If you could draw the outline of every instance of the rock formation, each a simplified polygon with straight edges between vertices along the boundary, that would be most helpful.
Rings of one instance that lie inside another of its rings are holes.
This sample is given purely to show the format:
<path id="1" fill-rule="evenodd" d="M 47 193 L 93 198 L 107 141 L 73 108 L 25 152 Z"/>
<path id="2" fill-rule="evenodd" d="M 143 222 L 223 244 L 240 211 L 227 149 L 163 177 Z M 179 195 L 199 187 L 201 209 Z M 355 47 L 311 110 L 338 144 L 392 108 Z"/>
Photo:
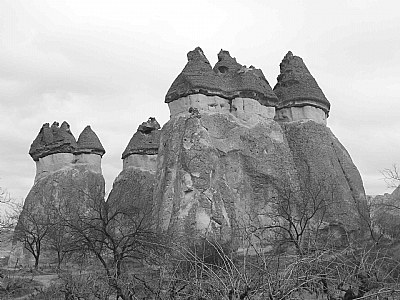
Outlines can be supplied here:
<path id="1" fill-rule="evenodd" d="M 301 59 L 289 52 L 280 64 L 281 72 L 273 93 L 261 70 L 242 66 L 225 51 L 219 52 L 217 64 L 212 68 L 199 47 L 188 53 L 188 63 L 173 83 L 164 100 L 169 106 L 172 118 L 163 126 L 160 144 L 155 195 L 158 212 L 157 219 L 161 230 L 187 237 L 217 234 L 224 240 L 243 241 L 243 228 L 269 228 L 275 222 L 283 222 L 282 205 L 285 201 L 289 203 L 293 214 L 300 214 L 306 210 L 318 210 L 309 226 L 329 229 L 340 225 L 347 233 L 357 233 L 363 230 L 363 221 L 366 217 L 365 194 L 361 178 L 348 153 L 326 126 L 330 105 L 325 96 Z M 267 234 L 255 242 L 262 246 L 274 244 L 272 236 Z M 318 223 L 323 213 L 328 215 L 322 225 Z M 317 208 L 311 206 L 312 197 L 319 203 Z"/>
<path id="2" fill-rule="evenodd" d="M 147 171 L 155 172 L 157 155 L 159 146 L 160 132 L 158 129 L 160 129 L 160 125 L 155 118 L 150 117 L 148 121 L 144 122 L 138 127 L 137 132 L 133 136 L 129 142 L 126 148 L 122 154 L 123 164 L 123 168 L 124 170 L 130 167 L 141 168 Z"/>
<path id="3" fill-rule="evenodd" d="M 158 230 L 185 242 L 191 242 L 205 236 L 215 238 L 240 250 L 249 245 L 269 250 L 277 246 L 278 238 L 285 238 L 288 232 L 282 229 L 292 225 L 310 234 L 314 232 L 335 232 L 343 236 L 361 235 L 368 217 L 364 190 L 361 178 L 348 153 L 326 125 L 330 104 L 301 58 L 288 52 L 280 65 L 280 74 L 273 90 L 259 68 L 243 66 L 226 51 L 221 50 L 213 68 L 201 49 L 197 48 L 187 54 L 188 62 L 172 84 L 165 97 L 170 110 L 170 119 L 161 129 L 154 117 L 139 126 L 122 154 L 123 170 L 115 180 L 107 201 L 111 209 L 134 207 L 149 212 L 147 220 Z M 26 199 L 24 209 L 35 206 L 39 212 L 44 209 L 46 201 L 79 205 L 90 199 L 104 196 L 104 182 L 101 172 L 101 157 L 105 152 L 98 138 L 88 125 L 76 142 L 66 121 L 59 127 L 56 122 L 50 127 L 47 123 L 43 125 L 29 152 L 37 166 L 35 184 Z M 302 236 L 298 243 L 306 242 Z M 86 196 L 77 193 L 84 190 Z"/>
<path id="4" fill-rule="evenodd" d="M 335 202 L 327 207 L 328 212 L 327 218 L 332 224 L 339 223 L 349 232 L 354 232 L 361 229 L 367 220 L 366 198 L 361 177 L 349 154 L 326 125 L 326 119 L 329 114 L 330 104 L 300 57 L 295 56 L 289 51 L 280 65 L 280 74 L 277 79 L 277 83 L 274 90 L 279 99 L 275 120 L 280 123 L 288 142 L 300 180 L 303 190 L 317 190 L 324 186 L 325 192 L 329 193 Z"/>
<path id="5" fill-rule="evenodd" d="M 147 221 L 151 221 L 151 216 L 153 212 L 153 193 L 155 182 L 155 177 L 157 157 L 159 145 L 160 133 L 160 126 L 155 118 L 150 117 L 147 121 L 138 126 L 137 132 L 132 137 L 122 155 L 123 163 L 123 170 L 114 181 L 113 186 L 108 198 L 107 202 L 112 209 L 116 210 L 120 210 L 126 207 L 135 207 L 143 211 L 147 217 Z"/>
<path id="6" fill-rule="evenodd" d="M 64 121 L 60 127 L 56 121 L 50 128 L 48 123 L 43 125 L 38 135 L 32 144 L 29 153 L 36 163 L 36 175 L 34 184 L 25 200 L 22 212 L 16 230 L 28 217 L 30 224 L 32 219 L 38 221 L 50 218 L 54 209 L 71 210 L 87 210 L 93 201 L 104 200 L 105 184 L 101 169 L 101 158 L 105 151 L 99 139 L 89 126 L 84 129 L 77 142 L 70 130 L 69 124 Z M 22 250 L 22 244 L 15 239 L 9 263 L 13 266 L 17 261 L 28 264 L 32 257 Z"/>
<path id="7" fill-rule="evenodd" d="M 171 112 L 171 119 L 163 126 L 158 159 L 155 198 L 157 202 L 159 227 L 165 231 L 186 237 L 193 237 L 208 233 L 217 235 L 225 241 L 242 239 L 243 229 L 252 224 L 256 226 L 264 226 L 272 222 L 267 216 L 273 209 L 266 200 L 276 194 L 275 184 L 286 181 L 288 190 L 296 190 L 297 176 L 290 150 L 282 130 L 278 123 L 274 121 L 275 107 L 278 101 L 261 71 L 252 67 L 247 69 L 236 62 L 227 51 L 221 51 L 216 66 L 212 70 L 201 49 L 197 48 L 188 54 L 188 63 L 165 96 Z"/>
<path id="8" fill-rule="evenodd" d="M 273 90 L 279 99 L 276 116 L 276 121 L 285 122 L 310 119 L 318 123 L 325 124 L 330 110 L 330 104 L 300 57 L 294 55 L 289 51 L 280 64 L 280 74 L 277 79 L 277 83 Z"/>
<path id="9" fill-rule="evenodd" d="M 68 122 L 63 122 L 60 128 L 58 122 L 54 122 L 50 128 L 49 123 L 44 123 L 38 135 L 30 147 L 29 153 L 36 163 L 36 174 L 35 181 L 49 173 L 56 171 L 73 162 L 74 158 L 73 154 L 77 147 L 76 141 L 70 130 Z"/>

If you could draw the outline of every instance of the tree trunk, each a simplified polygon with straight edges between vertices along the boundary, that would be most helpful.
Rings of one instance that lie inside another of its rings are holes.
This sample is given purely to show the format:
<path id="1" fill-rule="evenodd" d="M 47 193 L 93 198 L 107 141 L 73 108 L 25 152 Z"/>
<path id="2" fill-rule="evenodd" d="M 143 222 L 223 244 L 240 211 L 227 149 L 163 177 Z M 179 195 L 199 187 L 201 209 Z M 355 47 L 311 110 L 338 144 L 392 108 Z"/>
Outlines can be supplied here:
<path id="1" fill-rule="evenodd" d="M 35 264 L 34 269 L 37 270 L 38 269 L 39 261 L 39 255 L 35 256 L 37 255 L 34 256 L 35 260 Z"/>

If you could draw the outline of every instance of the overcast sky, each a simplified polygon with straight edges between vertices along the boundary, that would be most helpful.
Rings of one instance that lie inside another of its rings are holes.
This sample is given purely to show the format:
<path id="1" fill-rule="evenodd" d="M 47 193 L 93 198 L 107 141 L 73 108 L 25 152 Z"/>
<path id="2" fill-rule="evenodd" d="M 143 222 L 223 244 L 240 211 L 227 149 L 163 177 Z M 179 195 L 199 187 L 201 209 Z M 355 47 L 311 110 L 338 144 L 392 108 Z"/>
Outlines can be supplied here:
<path id="1" fill-rule="evenodd" d="M 271 86 L 275 85 L 281 60 L 288 50 L 302 57 L 332 105 L 328 125 L 347 149 L 361 174 L 368 194 L 379 194 L 391 191 L 382 179 L 381 170 L 400 162 L 400 6 L 397 1 L 372 1 L 366 0 L 338 1 L 268 1 L 264 0 L 228 1 L 183 0 L 102 1 L 32 1 L 0 0 L 0 187 L 5 188 L 18 200 L 24 198 L 33 184 L 35 165 L 28 152 L 31 143 L 37 135 L 43 123 L 67 120 L 76 139 L 86 125 L 90 124 L 99 137 L 106 151 L 102 165 L 108 191 L 114 179 L 122 169 L 121 154 L 140 123 L 153 115 L 162 126 L 169 118 L 168 106 L 163 101 L 169 87 L 186 63 L 186 53 L 197 46 L 201 46 L 212 65 L 217 61 L 217 54 L 221 48 L 227 50 L 242 64 L 262 69 Z"/>

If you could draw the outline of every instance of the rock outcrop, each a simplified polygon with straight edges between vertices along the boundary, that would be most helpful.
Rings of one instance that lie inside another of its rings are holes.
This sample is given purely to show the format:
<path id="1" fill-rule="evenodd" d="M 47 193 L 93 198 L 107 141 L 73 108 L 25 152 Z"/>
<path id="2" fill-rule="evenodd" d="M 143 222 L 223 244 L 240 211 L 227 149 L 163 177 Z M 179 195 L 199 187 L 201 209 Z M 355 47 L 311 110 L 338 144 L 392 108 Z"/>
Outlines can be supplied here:
<path id="1" fill-rule="evenodd" d="M 129 209 L 142 210 L 152 228 L 172 236 L 181 241 L 190 243 L 206 236 L 231 245 L 239 251 L 250 245 L 266 251 L 282 246 L 291 234 L 297 234 L 295 244 L 299 248 L 303 242 L 309 245 L 308 237 L 320 232 L 330 234 L 347 243 L 349 237 L 362 235 L 368 218 L 365 193 L 360 175 L 347 152 L 327 126 L 330 104 L 301 58 L 288 53 L 280 65 L 280 73 L 273 91 L 260 69 L 244 66 L 222 49 L 213 68 L 201 49 L 197 48 L 187 54 L 188 62 L 172 84 L 165 97 L 170 110 L 170 119 L 161 129 L 154 117 L 139 126 L 122 154 L 123 170 L 115 180 L 107 201 L 110 211 Z M 37 164 L 35 183 L 25 202 L 24 211 L 32 207 L 44 215 L 48 201 L 62 205 L 81 205 L 93 198 L 98 199 L 104 195 L 104 180 L 101 174 L 101 158 L 105 152 L 98 138 L 88 125 L 76 141 L 66 121 L 60 126 L 55 122 L 51 127 L 46 122 L 28 152 Z"/>
<path id="2" fill-rule="evenodd" d="M 37 137 L 32 144 L 29 153 L 36 162 L 37 170 L 34 184 L 25 200 L 22 212 L 16 228 L 16 233 L 23 223 L 26 226 L 43 225 L 45 220 L 50 220 L 56 211 L 75 212 L 79 210 L 86 211 L 91 208 L 96 201 L 104 201 L 105 183 L 101 170 L 101 158 L 105 151 L 99 139 L 88 125 L 80 135 L 77 143 L 70 130 L 68 123 L 63 122 L 60 128 L 55 121 L 52 126 L 48 127 L 48 123 L 44 124 Z M 13 266 L 17 263 L 32 264 L 32 257 L 15 237 L 9 264 Z"/>
<path id="3" fill-rule="evenodd" d="M 300 182 L 302 189 L 313 193 L 320 192 L 322 186 L 327 198 L 331 198 L 330 203 L 326 207 L 327 212 L 326 219 L 332 224 L 340 224 L 349 232 L 355 233 L 363 228 L 368 218 L 365 193 L 361 177 L 349 154 L 326 125 L 326 118 L 329 112 L 330 104 L 300 57 L 294 56 L 290 51 L 284 58 L 280 66 L 280 74 L 277 79 L 277 83 L 274 90 L 279 99 L 277 113 L 275 118 L 281 125 L 293 156 L 297 172 L 300 176 Z"/>
<path id="4" fill-rule="evenodd" d="M 271 90 L 261 71 L 253 68 L 246 70 L 224 51 L 220 52 L 216 66 L 212 70 L 200 48 L 188 53 L 188 63 L 182 72 L 174 82 L 166 97 L 171 113 L 171 119 L 163 126 L 158 159 L 155 198 L 157 202 L 159 228 L 176 236 L 191 238 L 205 234 L 217 235 L 224 241 L 243 240 L 244 228 L 251 226 L 257 227 L 264 226 L 273 222 L 267 216 L 276 209 L 266 200 L 276 195 L 276 183 L 286 181 L 288 190 L 296 190 L 297 175 L 287 141 L 279 124 L 273 120 L 277 99 Z M 182 82 L 189 82 L 191 89 L 177 93 L 177 83 Z M 188 73 L 193 65 L 200 66 L 196 70 L 195 81 L 190 81 L 192 73 Z M 240 80 L 247 76 L 252 76 L 265 85 L 256 84 L 252 81 Z M 215 93 L 215 83 L 226 81 L 219 93 Z M 229 83 L 235 92 L 228 95 L 224 93 Z M 271 244 L 271 239 L 259 239 L 257 243 Z M 182 110 L 177 111 L 178 105 Z"/>
<path id="5" fill-rule="evenodd" d="M 366 213 L 365 194 L 360 175 L 347 152 L 326 126 L 330 104 L 301 59 L 288 53 L 281 64 L 281 73 L 274 89 L 279 101 L 271 90 L 261 71 L 251 67 L 247 69 L 241 65 L 224 50 L 219 53 L 217 63 L 213 69 L 199 47 L 188 53 L 188 63 L 169 89 L 165 101 L 169 106 L 172 118 L 163 126 L 158 157 L 155 197 L 158 211 L 157 219 L 161 230 L 185 237 L 194 237 L 207 234 L 217 235 L 224 241 L 239 241 L 241 248 L 246 238 L 261 247 L 267 248 L 274 244 L 274 234 L 265 229 L 256 242 L 253 237 L 243 236 L 243 228 L 273 228 L 273 224 L 290 221 L 282 210 L 282 203 L 287 203 L 294 218 L 300 220 L 306 210 L 309 215 L 313 209 L 315 216 L 306 226 L 328 231 L 339 226 L 347 233 L 362 234 Z M 325 222 L 319 223 L 323 217 Z"/>
<path id="6" fill-rule="evenodd" d="M 122 155 L 123 163 L 123 170 L 114 181 L 112 189 L 108 197 L 107 203 L 111 209 L 115 211 L 134 208 L 142 211 L 143 215 L 148 223 L 155 222 L 152 218 L 153 210 L 153 193 L 155 182 L 156 165 L 160 136 L 161 132 L 159 123 L 152 116 L 147 121 L 138 126 L 137 132 L 132 137 Z"/>

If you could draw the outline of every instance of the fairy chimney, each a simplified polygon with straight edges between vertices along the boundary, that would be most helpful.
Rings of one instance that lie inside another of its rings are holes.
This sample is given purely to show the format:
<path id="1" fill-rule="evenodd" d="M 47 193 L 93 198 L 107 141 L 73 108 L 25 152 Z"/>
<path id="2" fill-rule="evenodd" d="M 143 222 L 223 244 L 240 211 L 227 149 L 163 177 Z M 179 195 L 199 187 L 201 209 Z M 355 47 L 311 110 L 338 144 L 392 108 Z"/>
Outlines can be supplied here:
<path id="1" fill-rule="evenodd" d="M 156 119 L 151 116 L 148 121 L 144 122 L 138 127 L 137 132 L 133 135 L 126 148 L 122 154 L 123 164 L 123 170 L 132 167 L 142 169 L 147 171 L 156 172 L 156 163 L 159 145 L 160 133 L 160 126 Z"/>
<path id="2" fill-rule="evenodd" d="M 96 133 L 95 133 L 88 124 L 84 129 L 80 135 L 77 144 L 77 148 L 74 153 L 76 157 L 75 158 L 76 163 L 81 164 L 87 164 L 87 167 L 92 171 L 98 173 L 102 173 L 101 166 L 101 158 L 106 153 Z"/>
<path id="3" fill-rule="evenodd" d="M 231 114 L 238 118 L 246 120 L 259 116 L 263 118 L 272 119 L 275 114 L 275 107 L 278 103 L 278 99 L 272 90 L 262 71 L 251 66 L 248 68 L 240 64 L 225 50 L 220 51 L 216 65 L 212 68 L 208 60 L 201 49 L 198 47 L 191 51 L 187 55 L 188 61 L 185 67 L 172 84 L 165 97 L 165 101 L 169 106 L 171 117 L 188 114 L 190 109 L 195 109 L 200 112 L 213 113 L 222 113 Z"/>
<path id="4" fill-rule="evenodd" d="M 311 120 L 326 125 L 326 120 L 329 114 L 330 104 L 315 80 L 300 57 L 294 55 L 289 51 L 280 64 L 280 74 L 277 78 L 277 83 L 274 88 L 275 93 L 279 99 L 275 120 L 282 122 L 286 122 L 302 120 Z"/>
<path id="5" fill-rule="evenodd" d="M 38 135 L 30 146 L 29 154 L 36 163 L 36 171 L 35 182 L 47 174 L 58 170 L 70 164 L 74 161 L 74 154 L 73 154 L 77 147 L 76 141 L 71 131 L 68 123 L 64 121 L 60 127 L 58 122 L 54 122 L 50 127 L 49 123 L 45 123 L 40 130 Z"/>

